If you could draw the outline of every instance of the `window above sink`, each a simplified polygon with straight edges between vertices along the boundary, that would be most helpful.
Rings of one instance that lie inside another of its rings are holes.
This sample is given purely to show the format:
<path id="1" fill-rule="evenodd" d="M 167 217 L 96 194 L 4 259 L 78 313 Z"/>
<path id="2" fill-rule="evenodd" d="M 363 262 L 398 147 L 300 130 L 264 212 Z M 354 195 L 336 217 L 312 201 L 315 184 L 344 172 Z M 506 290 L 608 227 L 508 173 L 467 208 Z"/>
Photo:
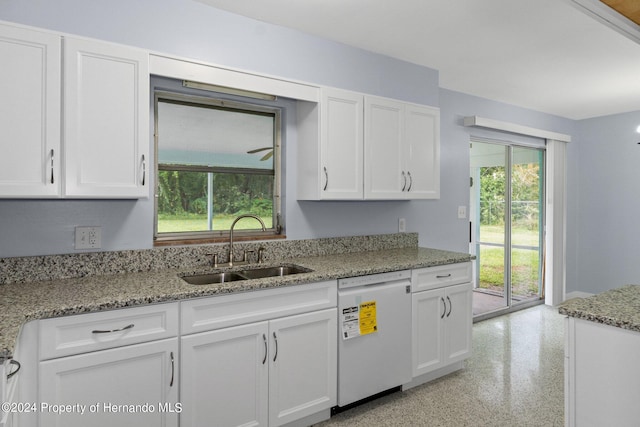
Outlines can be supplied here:
<path id="1" fill-rule="evenodd" d="M 281 131 L 281 107 L 272 101 L 262 101 L 180 87 L 177 81 L 166 79 L 168 83 L 170 90 L 156 88 L 154 99 L 155 137 L 157 158 L 155 220 L 154 239 L 158 242 L 194 240 L 198 242 L 224 239 L 228 237 L 231 223 L 239 214 L 250 213 L 257 215 L 264 221 L 266 228 L 264 232 L 251 221 L 238 225 L 237 237 L 269 238 L 282 232 L 280 197 L 281 169 L 280 165 Z"/>

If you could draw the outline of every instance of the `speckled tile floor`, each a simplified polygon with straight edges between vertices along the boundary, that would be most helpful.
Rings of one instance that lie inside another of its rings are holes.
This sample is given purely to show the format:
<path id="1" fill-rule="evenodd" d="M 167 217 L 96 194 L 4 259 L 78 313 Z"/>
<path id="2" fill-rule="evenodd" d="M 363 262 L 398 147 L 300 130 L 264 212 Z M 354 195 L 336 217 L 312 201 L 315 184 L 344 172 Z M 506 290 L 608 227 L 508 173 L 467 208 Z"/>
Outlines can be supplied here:
<path id="1" fill-rule="evenodd" d="M 317 426 L 327 427 L 340 426 L 359 427 L 386 426 L 444 426 L 448 427 L 471 426 L 546 426 L 564 426 L 563 369 L 563 317 L 556 309 L 542 305 L 477 323 L 473 327 L 473 356 L 467 361 L 465 369 L 402 393 L 394 393 L 337 415 Z"/>

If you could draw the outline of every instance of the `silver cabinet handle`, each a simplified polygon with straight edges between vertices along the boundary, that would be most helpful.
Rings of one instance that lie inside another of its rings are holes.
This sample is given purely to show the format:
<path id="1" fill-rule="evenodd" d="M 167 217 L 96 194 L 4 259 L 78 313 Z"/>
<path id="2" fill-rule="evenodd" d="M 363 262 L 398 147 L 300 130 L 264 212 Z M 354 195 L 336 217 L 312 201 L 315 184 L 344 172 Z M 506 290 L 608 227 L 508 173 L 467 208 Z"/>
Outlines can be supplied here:
<path id="1" fill-rule="evenodd" d="M 446 278 L 451 277 L 451 274 L 450 273 L 446 275 L 437 275 L 436 278 Z"/>
<path id="2" fill-rule="evenodd" d="M 274 354 L 273 362 L 275 362 L 277 358 L 278 352 L 278 346 L 277 337 L 275 332 L 273 332 L 273 336 L 275 343 L 275 356 Z"/>
<path id="3" fill-rule="evenodd" d="M 266 335 L 264 334 L 263 333 L 264 350 L 265 350 L 264 357 L 262 363 L 264 365 L 266 363 L 268 350 L 267 343 Z"/>
<path id="4" fill-rule="evenodd" d="M 325 176 L 325 184 L 323 188 L 323 191 L 326 191 L 328 186 L 328 175 L 327 168 L 325 167 L 323 167 L 324 172 Z"/>
<path id="5" fill-rule="evenodd" d="M 401 175 L 403 179 L 403 186 L 401 190 L 402 191 L 404 192 L 406 187 L 407 182 L 405 173 L 403 170 Z"/>
<path id="6" fill-rule="evenodd" d="M 171 374 L 170 387 L 172 387 L 174 382 L 175 364 L 174 356 L 173 352 L 170 353 L 171 367 Z"/>
<path id="7" fill-rule="evenodd" d="M 130 329 L 134 328 L 134 324 L 130 324 L 122 328 L 110 330 L 93 330 L 92 333 L 94 334 L 98 334 L 111 333 L 124 331 Z"/>
<path id="8" fill-rule="evenodd" d="M 408 186 L 407 191 L 408 193 L 411 189 L 412 185 L 412 177 L 409 171 L 407 171 L 407 174 L 409 178 L 409 188 Z"/>
<path id="9" fill-rule="evenodd" d="M 451 315 L 452 309 L 452 303 L 448 295 L 447 298 L 446 296 L 448 303 L 449 301 L 449 311 L 446 316 L 447 317 L 449 317 Z"/>
<path id="10" fill-rule="evenodd" d="M 54 184 L 54 149 L 52 149 L 50 150 L 51 160 L 51 174 L 50 183 L 53 184 Z"/>
<path id="11" fill-rule="evenodd" d="M 145 156 L 143 153 L 141 159 L 143 171 L 142 178 L 142 186 L 146 185 L 145 184 L 146 178 L 146 163 Z"/>
<path id="12" fill-rule="evenodd" d="M 21 364 L 17 361 L 12 359 L 8 362 L 12 365 L 16 365 L 16 369 L 11 372 L 7 375 L 7 381 L 19 372 L 21 368 Z"/>
<path id="13" fill-rule="evenodd" d="M 441 316 L 440 317 L 442 320 L 445 316 L 446 312 L 446 303 L 444 299 L 444 298 L 441 297 L 441 300 L 443 304 L 443 312 Z"/>

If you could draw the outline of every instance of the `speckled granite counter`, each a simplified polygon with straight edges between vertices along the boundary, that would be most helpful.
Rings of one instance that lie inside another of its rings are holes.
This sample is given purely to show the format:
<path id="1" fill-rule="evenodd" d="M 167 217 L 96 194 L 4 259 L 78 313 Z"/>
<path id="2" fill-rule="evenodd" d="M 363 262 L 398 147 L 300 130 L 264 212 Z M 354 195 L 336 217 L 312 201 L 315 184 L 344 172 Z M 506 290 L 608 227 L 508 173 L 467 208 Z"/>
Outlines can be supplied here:
<path id="1" fill-rule="evenodd" d="M 640 285 L 629 285 L 586 298 L 578 298 L 570 300 L 562 304 L 559 308 L 559 313 L 572 317 L 578 318 L 634 331 L 640 332 Z"/>
<path id="2" fill-rule="evenodd" d="M 376 251 L 345 253 L 334 255 L 282 259 L 279 263 L 292 263 L 310 268 L 313 272 L 274 278 L 258 279 L 200 286 L 190 285 L 179 278 L 179 274 L 192 274 L 215 271 L 195 268 L 93 276 L 24 283 L 13 283 L 0 286 L 0 296 L 3 308 L 0 314 L 0 349 L 7 348 L 12 353 L 21 325 L 30 320 L 54 317 L 185 299 L 293 285 L 392 271 L 442 265 L 469 261 L 473 257 L 467 254 L 431 249 L 411 247 Z"/>

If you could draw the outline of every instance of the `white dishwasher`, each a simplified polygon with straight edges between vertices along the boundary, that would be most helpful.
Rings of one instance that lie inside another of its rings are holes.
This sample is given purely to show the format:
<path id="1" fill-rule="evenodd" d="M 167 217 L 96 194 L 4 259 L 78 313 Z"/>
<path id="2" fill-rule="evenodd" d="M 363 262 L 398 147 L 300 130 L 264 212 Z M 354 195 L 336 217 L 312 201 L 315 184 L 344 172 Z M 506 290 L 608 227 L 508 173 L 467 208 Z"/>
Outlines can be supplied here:
<path id="1" fill-rule="evenodd" d="M 342 407 L 409 382 L 411 377 L 411 272 L 406 270 L 342 279 L 338 280 L 338 313 L 339 317 L 338 346 L 338 406 Z"/>

